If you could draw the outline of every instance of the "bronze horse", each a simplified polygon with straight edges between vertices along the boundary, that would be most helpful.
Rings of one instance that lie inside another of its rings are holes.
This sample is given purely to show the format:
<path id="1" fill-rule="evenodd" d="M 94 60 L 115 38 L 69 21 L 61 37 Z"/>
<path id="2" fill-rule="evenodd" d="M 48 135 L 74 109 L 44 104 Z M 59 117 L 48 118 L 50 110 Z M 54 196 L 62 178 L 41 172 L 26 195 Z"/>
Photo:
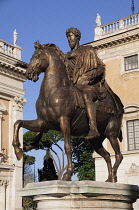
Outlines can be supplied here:
<path id="1" fill-rule="evenodd" d="M 18 160 L 20 160 L 23 154 L 21 147 L 20 149 L 19 135 L 19 131 L 20 127 L 22 127 L 35 132 L 40 132 L 35 139 L 36 143 L 41 139 L 42 134 L 48 132 L 49 129 L 57 130 L 62 132 L 64 139 L 64 146 L 67 157 L 68 165 L 67 170 L 63 176 L 62 180 L 70 180 L 73 173 L 72 158 L 72 153 L 70 141 L 71 135 L 76 136 L 87 136 L 89 129 L 89 124 L 85 108 L 84 109 L 82 94 L 80 90 L 79 90 L 70 82 L 67 74 L 65 65 L 62 59 L 63 54 L 57 46 L 53 44 L 42 45 L 38 43 L 35 43 L 35 47 L 36 49 L 33 55 L 27 68 L 26 75 L 27 78 L 36 82 L 39 78 L 40 73 L 44 72 L 44 77 L 41 85 L 40 92 L 38 99 L 36 103 L 36 109 L 38 118 L 35 120 L 19 120 L 15 122 L 14 127 L 14 131 L 13 146 Z M 120 151 L 118 139 L 122 141 L 121 127 L 122 115 L 117 115 L 111 112 L 111 108 L 109 112 L 105 110 L 105 103 L 109 104 L 109 107 L 113 107 L 113 111 L 115 109 L 115 105 L 111 96 L 108 92 L 106 98 L 100 101 L 95 102 L 98 108 L 97 115 L 97 125 L 100 136 L 95 139 L 89 140 L 92 147 L 98 154 L 104 158 L 107 164 L 108 172 L 108 179 L 105 181 L 113 182 L 117 182 L 117 170 L 123 158 L 123 157 Z M 115 153 L 115 162 L 113 168 L 111 162 L 110 155 L 103 146 L 102 144 L 105 138 L 108 138 L 113 149 Z"/>

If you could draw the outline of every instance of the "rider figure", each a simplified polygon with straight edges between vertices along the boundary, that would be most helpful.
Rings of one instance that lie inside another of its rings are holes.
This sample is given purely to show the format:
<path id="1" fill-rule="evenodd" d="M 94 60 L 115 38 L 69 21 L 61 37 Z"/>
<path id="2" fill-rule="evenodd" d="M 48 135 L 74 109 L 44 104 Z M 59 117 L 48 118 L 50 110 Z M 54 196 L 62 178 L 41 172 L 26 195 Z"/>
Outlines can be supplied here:
<path id="1" fill-rule="evenodd" d="M 66 62 L 65 60 L 67 72 L 70 79 L 76 87 L 82 91 L 83 95 L 83 97 L 89 120 L 90 130 L 88 134 L 85 138 L 87 139 L 91 139 L 100 136 L 100 135 L 97 129 L 96 120 L 96 107 L 94 101 L 103 99 L 105 94 L 104 93 L 102 89 L 102 83 L 104 82 L 105 72 L 105 65 L 100 60 L 97 55 L 93 47 L 91 46 L 80 46 L 79 42 L 81 37 L 81 35 L 80 31 L 76 28 L 69 28 L 66 32 L 66 34 L 71 51 L 66 54 Z"/>

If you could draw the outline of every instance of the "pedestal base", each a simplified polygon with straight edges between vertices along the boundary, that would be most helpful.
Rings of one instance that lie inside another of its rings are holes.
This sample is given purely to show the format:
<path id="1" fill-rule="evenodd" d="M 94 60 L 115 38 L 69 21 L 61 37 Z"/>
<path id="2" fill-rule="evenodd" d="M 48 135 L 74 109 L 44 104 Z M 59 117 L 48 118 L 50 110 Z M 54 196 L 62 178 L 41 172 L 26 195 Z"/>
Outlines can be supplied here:
<path id="1" fill-rule="evenodd" d="M 124 184 L 110 183 L 90 181 L 45 181 L 47 182 L 29 183 L 26 187 L 19 191 L 20 196 L 33 196 L 35 201 L 37 202 L 37 209 L 40 210 L 96 210 L 100 209 L 103 210 L 131 210 L 133 209 L 132 205 L 136 200 L 139 196 L 139 187 L 135 185 L 128 185 Z"/>

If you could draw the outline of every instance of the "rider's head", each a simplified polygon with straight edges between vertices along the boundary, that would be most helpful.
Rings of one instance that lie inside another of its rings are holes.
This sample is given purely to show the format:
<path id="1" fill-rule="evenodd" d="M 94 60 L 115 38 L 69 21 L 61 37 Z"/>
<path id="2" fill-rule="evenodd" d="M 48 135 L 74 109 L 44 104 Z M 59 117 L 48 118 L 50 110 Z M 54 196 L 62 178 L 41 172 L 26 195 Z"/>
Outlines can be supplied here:
<path id="1" fill-rule="evenodd" d="M 79 40 L 80 42 L 81 35 L 80 31 L 76 28 L 69 28 L 68 30 L 67 28 L 66 34 L 69 44 L 69 45 L 71 49 L 72 51 L 72 49 L 76 49 L 79 45 Z"/>

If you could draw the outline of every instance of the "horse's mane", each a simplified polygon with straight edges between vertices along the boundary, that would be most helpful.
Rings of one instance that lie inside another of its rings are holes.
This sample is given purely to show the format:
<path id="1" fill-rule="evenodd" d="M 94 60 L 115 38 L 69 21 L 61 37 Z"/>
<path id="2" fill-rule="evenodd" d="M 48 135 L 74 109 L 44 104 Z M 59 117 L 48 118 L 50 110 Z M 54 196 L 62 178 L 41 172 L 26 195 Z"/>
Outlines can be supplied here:
<path id="1" fill-rule="evenodd" d="M 48 48 L 53 49 L 63 62 L 65 62 L 65 55 L 64 54 L 57 45 L 49 43 L 50 44 L 44 44 L 41 46 L 45 49 L 50 49 Z"/>

